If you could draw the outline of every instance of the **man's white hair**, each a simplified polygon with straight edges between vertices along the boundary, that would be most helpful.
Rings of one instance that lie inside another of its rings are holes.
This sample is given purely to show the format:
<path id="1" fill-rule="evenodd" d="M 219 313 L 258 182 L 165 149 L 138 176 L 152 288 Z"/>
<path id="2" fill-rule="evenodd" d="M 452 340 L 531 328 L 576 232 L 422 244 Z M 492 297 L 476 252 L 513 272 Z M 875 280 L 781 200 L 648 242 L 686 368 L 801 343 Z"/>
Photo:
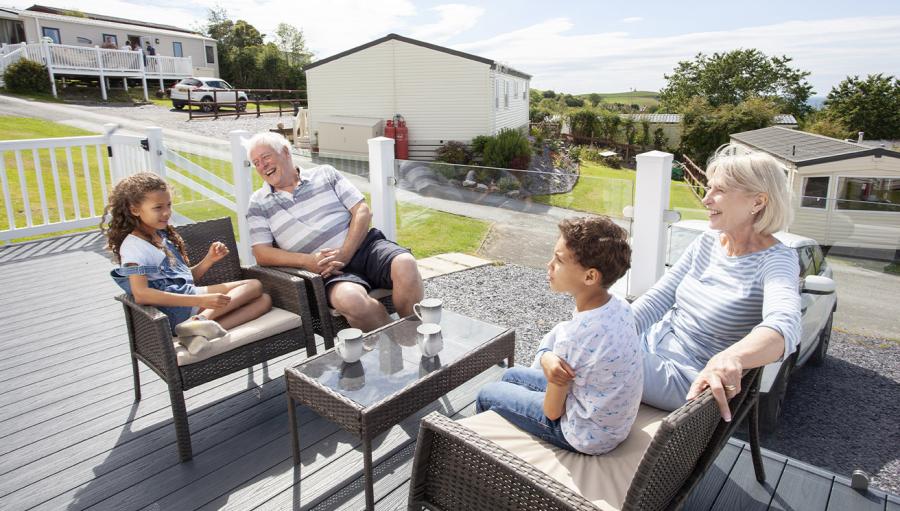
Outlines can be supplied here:
<path id="1" fill-rule="evenodd" d="M 242 143 L 247 153 L 248 160 L 251 160 L 250 152 L 260 146 L 265 146 L 277 153 L 284 151 L 290 152 L 291 144 L 285 137 L 277 133 L 271 132 L 262 132 L 254 135 Z"/>

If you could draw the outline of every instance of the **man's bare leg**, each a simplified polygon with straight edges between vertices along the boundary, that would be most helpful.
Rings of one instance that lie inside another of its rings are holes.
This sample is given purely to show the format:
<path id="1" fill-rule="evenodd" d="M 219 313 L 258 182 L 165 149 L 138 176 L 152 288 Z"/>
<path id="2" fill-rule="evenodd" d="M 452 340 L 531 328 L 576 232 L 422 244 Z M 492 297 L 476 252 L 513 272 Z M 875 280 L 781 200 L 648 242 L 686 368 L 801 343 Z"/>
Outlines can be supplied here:
<path id="1" fill-rule="evenodd" d="M 396 256 L 391 263 L 391 276 L 393 283 L 393 291 L 392 298 L 394 306 L 400 316 L 405 317 L 413 314 L 413 305 L 421 301 L 424 296 L 424 287 L 415 258 L 411 254 L 405 253 Z"/>
<path id="2" fill-rule="evenodd" d="M 363 286 L 353 282 L 343 281 L 336 283 L 328 289 L 329 295 L 332 306 L 345 317 L 351 326 L 367 332 L 374 330 L 390 322 L 390 317 L 382 304 L 377 300 L 370 297 Z"/>

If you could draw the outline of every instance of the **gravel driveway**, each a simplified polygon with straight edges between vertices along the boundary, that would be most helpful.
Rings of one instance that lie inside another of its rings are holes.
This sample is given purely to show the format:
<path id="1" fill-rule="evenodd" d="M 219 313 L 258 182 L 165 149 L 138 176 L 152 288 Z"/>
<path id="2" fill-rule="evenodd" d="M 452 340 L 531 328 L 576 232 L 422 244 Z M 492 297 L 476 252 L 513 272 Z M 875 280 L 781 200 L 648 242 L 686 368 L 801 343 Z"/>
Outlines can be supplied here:
<path id="1" fill-rule="evenodd" d="M 900 347 L 897 343 L 834 331 L 828 357 L 824 367 L 802 367 L 793 375 L 778 433 L 763 439 L 763 447 L 847 477 L 859 467 L 873 475 L 872 485 L 900 495 L 900 357 Z M 542 336 L 558 322 L 571 318 L 574 302 L 570 297 L 550 292 L 544 270 L 513 265 L 483 267 L 433 278 L 425 282 L 426 296 L 441 297 L 449 309 L 480 319 L 516 329 L 516 360 L 521 366 L 530 364 Z"/>

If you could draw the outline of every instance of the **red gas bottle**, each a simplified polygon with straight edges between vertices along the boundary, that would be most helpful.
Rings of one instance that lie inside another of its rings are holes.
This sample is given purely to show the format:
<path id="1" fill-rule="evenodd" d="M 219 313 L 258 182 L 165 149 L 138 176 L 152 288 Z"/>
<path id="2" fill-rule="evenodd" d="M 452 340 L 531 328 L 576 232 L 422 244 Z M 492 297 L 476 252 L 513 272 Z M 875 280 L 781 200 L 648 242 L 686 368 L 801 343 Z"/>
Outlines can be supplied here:
<path id="1" fill-rule="evenodd" d="M 393 120 L 387 120 L 386 125 L 384 129 L 384 136 L 387 138 L 395 139 L 395 128 Z"/>
<path id="2" fill-rule="evenodd" d="M 396 127 L 395 150 L 396 158 L 402 160 L 407 160 L 409 157 L 409 152 L 408 129 L 404 120 L 400 119 Z"/>

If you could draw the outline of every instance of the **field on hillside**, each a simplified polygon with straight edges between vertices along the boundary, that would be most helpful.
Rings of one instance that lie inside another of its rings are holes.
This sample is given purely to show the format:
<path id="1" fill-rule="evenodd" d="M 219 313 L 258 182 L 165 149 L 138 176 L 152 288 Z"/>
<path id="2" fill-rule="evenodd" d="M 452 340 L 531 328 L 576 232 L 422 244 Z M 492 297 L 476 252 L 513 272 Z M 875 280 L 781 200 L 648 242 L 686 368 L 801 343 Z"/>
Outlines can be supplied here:
<path id="1" fill-rule="evenodd" d="M 610 93 L 601 93 L 603 103 L 620 103 L 628 105 L 635 104 L 647 107 L 659 105 L 658 92 L 648 91 L 634 91 L 632 92 Z M 580 97 L 587 97 L 586 94 Z"/>

